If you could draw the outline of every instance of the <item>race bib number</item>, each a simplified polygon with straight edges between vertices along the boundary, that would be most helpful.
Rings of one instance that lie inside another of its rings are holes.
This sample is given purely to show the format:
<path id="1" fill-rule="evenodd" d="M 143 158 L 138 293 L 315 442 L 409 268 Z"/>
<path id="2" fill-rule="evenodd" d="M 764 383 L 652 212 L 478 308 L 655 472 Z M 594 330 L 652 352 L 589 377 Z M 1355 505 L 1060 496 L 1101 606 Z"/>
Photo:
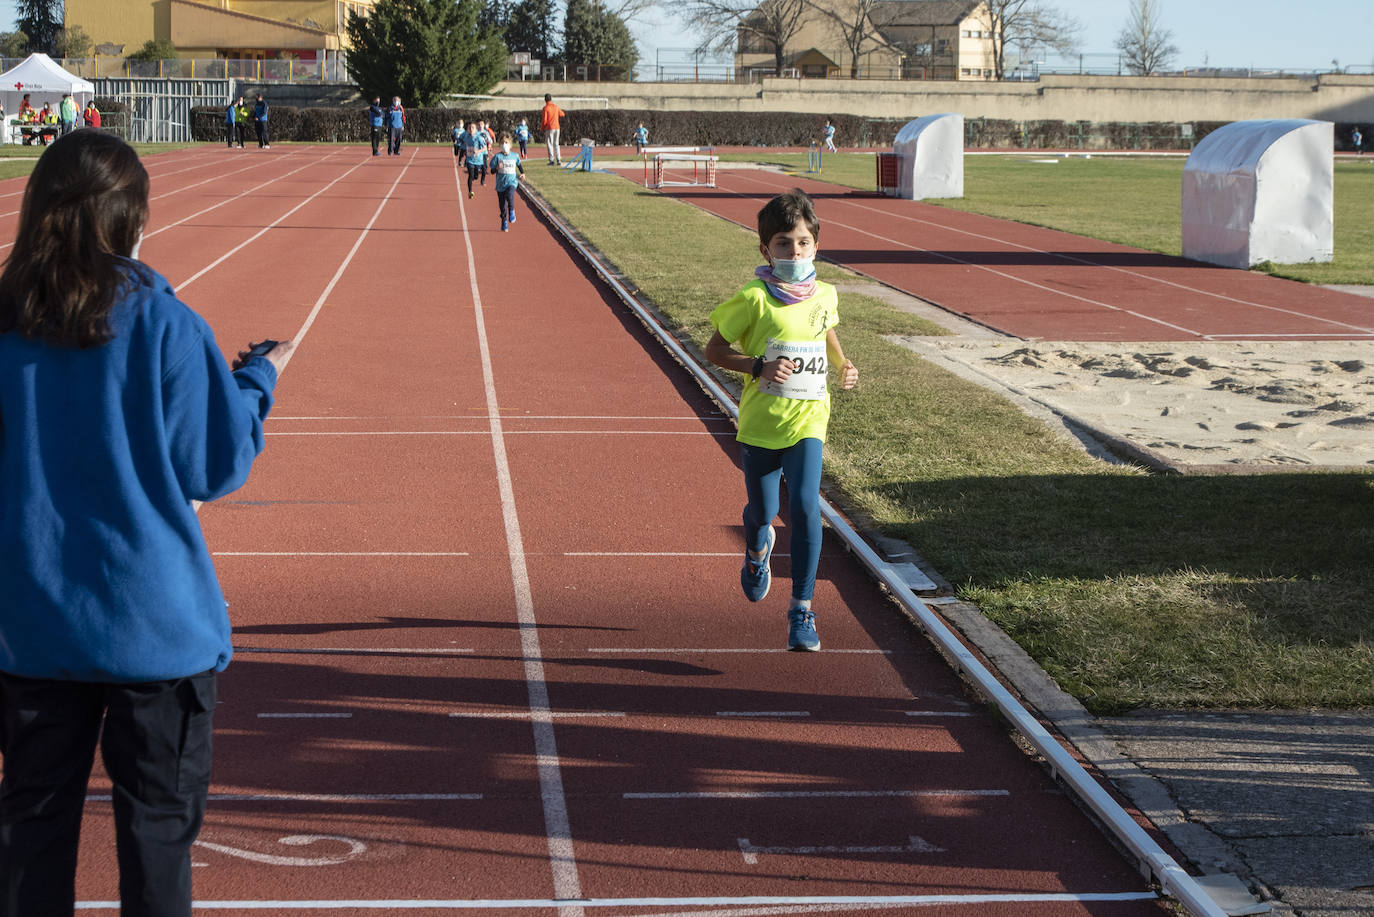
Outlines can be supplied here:
<path id="1" fill-rule="evenodd" d="M 500 172 L 504 175 L 517 175 L 518 165 L 515 161 L 508 159 L 503 159 L 500 166 Z"/>
<path id="2" fill-rule="evenodd" d="M 766 363 L 781 358 L 793 360 L 794 373 L 783 383 L 766 382 L 762 377 L 758 380 L 759 391 L 766 394 L 800 400 L 824 400 L 827 392 L 827 366 L 826 345 L 825 340 L 802 342 L 769 340 L 763 357 Z"/>

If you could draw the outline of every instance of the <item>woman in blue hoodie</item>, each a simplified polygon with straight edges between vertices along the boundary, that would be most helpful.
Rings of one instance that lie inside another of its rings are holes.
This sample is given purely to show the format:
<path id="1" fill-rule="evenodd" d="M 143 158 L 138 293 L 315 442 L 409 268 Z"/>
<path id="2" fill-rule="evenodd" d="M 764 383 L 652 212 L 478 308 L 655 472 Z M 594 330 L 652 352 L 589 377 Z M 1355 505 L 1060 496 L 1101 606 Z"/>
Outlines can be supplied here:
<path id="1" fill-rule="evenodd" d="M 206 322 L 177 299 L 167 281 L 135 259 L 148 213 L 149 177 L 131 147 L 109 132 L 78 131 L 58 139 L 38 161 L 26 188 L 14 247 L 0 277 L 0 730 L 0 917 L 72 913 L 81 812 L 97 743 L 112 784 L 123 915 L 185 917 L 191 913 L 190 847 L 200 829 L 209 782 L 216 673 L 229 662 L 232 647 L 226 606 L 195 513 L 194 501 L 211 501 L 241 486 L 263 444 L 263 425 L 289 345 L 249 349 L 230 372 Z"/>

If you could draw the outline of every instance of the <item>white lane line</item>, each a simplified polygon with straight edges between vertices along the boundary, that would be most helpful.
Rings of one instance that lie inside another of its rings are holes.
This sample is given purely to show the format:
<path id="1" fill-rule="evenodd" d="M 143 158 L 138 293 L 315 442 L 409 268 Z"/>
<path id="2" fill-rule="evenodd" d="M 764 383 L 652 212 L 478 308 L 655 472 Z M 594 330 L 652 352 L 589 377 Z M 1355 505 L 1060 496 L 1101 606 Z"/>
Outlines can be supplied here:
<path id="1" fill-rule="evenodd" d="M 543 665 L 532 596 L 517 513 L 510 466 L 507 456 L 480 291 L 477 283 L 475 258 L 456 158 L 453 159 L 453 177 L 463 233 L 489 422 L 514 587 L 521 646 L 531 714 L 538 775 L 555 896 L 564 900 L 581 898 L 581 888 L 556 744 L 551 705 Z M 560 917 L 582 917 L 582 906 L 571 904 L 559 908 Z"/>
<path id="2" fill-rule="evenodd" d="M 459 655 L 476 653 L 474 648 L 432 647 L 367 647 L 349 648 L 345 647 L 329 648 L 288 648 L 243 646 L 235 645 L 233 649 L 235 653 L 279 654 L 284 655 L 423 655 L 446 654 Z"/>
<path id="3" fill-rule="evenodd" d="M 506 899 L 337 899 L 315 900 L 286 899 L 268 900 L 196 900 L 193 907 L 198 910 L 332 910 L 357 909 L 402 910 L 438 909 L 442 910 L 543 908 L 564 911 L 582 908 L 764 906 L 851 906 L 856 908 L 948 905 L 978 907 L 990 904 L 1126 902 L 1159 900 L 1159 894 L 1148 892 L 934 894 L 895 896 L 876 895 L 693 897 Z M 78 901 L 77 910 L 119 910 L 119 901 Z"/>
<path id="4" fill-rule="evenodd" d="M 316 320 L 330 294 L 339 281 L 402 180 L 414 161 L 418 148 L 412 147 L 411 155 L 384 196 L 366 225 L 335 273 L 320 295 L 306 319 L 292 340 L 295 344 L 299 345 Z M 339 177 L 336 182 L 363 165 L 364 160 Z M 283 363 L 281 369 L 285 369 L 296 351 L 292 350 Z M 333 184 L 316 193 L 321 193 Z M 301 204 L 309 203 L 309 199 Z"/>
<path id="5" fill-rule="evenodd" d="M 970 717 L 975 714 L 965 711 L 945 711 L 923 710 L 921 711 L 905 711 L 905 716 L 912 717 Z"/>
<path id="6" fill-rule="evenodd" d="M 838 798 L 923 798 L 1010 797 L 1010 791 L 1005 789 L 939 789 L 935 790 L 849 790 L 745 791 L 657 792 L 627 792 L 622 794 L 622 798 L 644 800 L 782 799 Z"/>
<path id="7" fill-rule="evenodd" d="M 260 712 L 255 716 L 266 719 L 345 719 L 353 717 L 353 713 L 349 712 Z"/>
<path id="8" fill-rule="evenodd" d="M 212 556 L 241 557 L 451 557 L 470 556 L 468 552 L 350 552 L 296 551 L 292 552 L 276 551 L 258 551 L 256 552 L 212 552 Z"/>
<path id="9" fill-rule="evenodd" d="M 590 648 L 585 652 L 592 653 L 644 655 L 650 654 L 665 655 L 716 654 L 789 653 L 793 651 L 782 648 L 665 648 L 646 647 L 642 648 Z M 828 649 L 828 653 L 890 655 L 896 651 L 881 649 Z"/>
<path id="10" fill-rule="evenodd" d="M 338 176 L 241 243 L 228 251 L 214 261 L 174 287 L 174 292 L 179 293 L 188 286 L 226 261 L 276 227 L 287 218 L 314 201 L 318 197 L 331 189 L 350 174 L 363 166 L 363 162 L 359 162 Z M 357 247 L 356 244 L 345 260 L 340 272 L 346 267 Z M 385 204 L 390 195 L 390 190 L 379 206 L 379 211 Z M 332 290 L 334 280 L 326 290 Z M 368 228 L 373 224 L 369 223 Z"/>
<path id="11" fill-rule="evenodd" d="M 725 718 L 780 718 L 784 717 L 805 718 L 811 715 L 809 711 L 717 711 L 714 716 Z"/>
<path id="12" fill-rule="evenodd" d="M 1067 253 L 1052 252 L 969 230 L 963 230 L 938 222 L 890 212 L 854 201 L 842 200 L 838 202 L 861 210 L 895 217 L 899 219 L 1023 250 L 1031 253 L 1056 257 L 1068 262 L 1105 269 L 1201 296 L 1258 309 L 1275 312 L 1374 335 L 1373 329 L 1286 308 L 1239 298 L 1194 287 L 1128 268 L 1102 264 Z M 1148 317 L 1135 312 L 1049 288 L 1039 287 L 1065 296 L 1144 318 Z M 954 262 L 982 268 L 981 266 L 931 250 L 896 242 L 909 249 L 943 257 Z M 739 175 L 741 179 L 770 187 L 774 186 L 751 176 Z M 1216 339 L 1218 335 L 1209 335 L 1189 331 L 1207 340 Z M 1189 330 L 1160 320 L 1161 324 L 1181 330 Z M 991 271 L 1005 277 L 1011 277 L 998 271 Z M 838 224 L 861 232 L 855 227 Z M 1288 337 L 1288 335 L 1269 335 L 1279 337 Z M 1233 335 L 1243 338 L 1247 335 Z"/>
<path id="13" fill-rule="evenodd" d="M 481 801 L 484 797 L 479 793 L 433 793 L 339 794 L 272 793 L 245 794 L 226 793 L 212 793 L 207 798 L 211 803 L 234 802 L 318 802 L 345 803 L 383 801 Z M 85 798 L 90 801 L 112 801 L 112 794 L 91 794 Z"/>
<path id="14" fill-rule="evenodd" d="M 551 718 L 558 719 L 615 719 L 619 716 L 625 716 L 624 711 L 610 711 L 550 711 Z M 534 715 L 529 711 L 476 712 L 478 714 L 449 714 L 452 718 L 459 719 L 530 719 Z"/>

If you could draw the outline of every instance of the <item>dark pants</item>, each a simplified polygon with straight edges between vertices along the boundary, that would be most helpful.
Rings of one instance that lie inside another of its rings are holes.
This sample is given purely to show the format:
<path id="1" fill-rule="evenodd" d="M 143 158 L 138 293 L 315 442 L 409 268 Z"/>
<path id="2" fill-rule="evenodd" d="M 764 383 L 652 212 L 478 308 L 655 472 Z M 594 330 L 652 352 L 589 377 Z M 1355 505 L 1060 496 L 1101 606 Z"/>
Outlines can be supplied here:
<path id="1" fill-rule="evenodd" d="M 470 196 L 473 194 L 473 182 L 480 177 L 482 186 L 485 184 L 485 165 L 474 164 L 469 159 L 466 166 L 467 170 L 467 186 Z"/>
<path id="2" fill-rule="evenodd" d="M 235 146 L 237 135 L 236 125 L 232 123 L 225 123 L 226 141 L 227 145 L 230 149 Z"/>
<path id="3" fill-rule="evenodd" d="M 78 841 L 83 805 L 97 741 L 112 787 L 122 917 L 188 917 L 192 913 L 190 848 L 201 827 L 210 778 L 212 722 L 216 696 L 215 673 L 209 672 L 183 679 L 140 684 L 100 684 L 24 679 L 0 673 L 0 753 L 3 757 L 3 778 L 0 782 L 0 917 L 72 917 L 74 905 Z"/>
<path id="4" fill-rule="evenodd" d="M 521 158 L 525 158 L 527 154 L 527 141 L 523 139 L 518 141 L 520 153 Z"/>
<path id="5" fill-rule="evenodd" d="M 389 132 L 388 147 L 388 154 L 392 154 L 399 155 L 400 153 L 403 136 L 403 128 L 392 127 Z"/>
<path id="6" fill-rule="evenodd" d="M 262 118 L 254 121 L 258 144 L 260 148 L 264 147 L 269 145 L 268 130 L 268 122 Z"/>
<path id="7" fill-rule="evenodd" d="M 740 447 L 748 501 L 743 513 L 746 545 L 752 551 L 762 551 L 767 545 L 766 529 L 779 511 L 779 483 L 785 477 L 789 498 L 793 599 L 810 600 L 813 595 L 822 541 L 822 525 L 819 504 L 819 489 L 822 461 L 822 442 L 817 438 L 804 438 L 786 449 L 776 450 L 744 444 Z"/>
<path id="8" fill-rule="evenodd" d="M 371 143 L 373 155 L 379 155 L 379 148 L 385 133 L 385 128 L 379 125 L 371 127 Z"/>
<path id="9" fill-rule="evenodd" d="M 498 203 L 503 227 L 507 225 L 514 217 L 513 207 L 516 193 L 516 185 L 509 188 L 497 190 Z"/>

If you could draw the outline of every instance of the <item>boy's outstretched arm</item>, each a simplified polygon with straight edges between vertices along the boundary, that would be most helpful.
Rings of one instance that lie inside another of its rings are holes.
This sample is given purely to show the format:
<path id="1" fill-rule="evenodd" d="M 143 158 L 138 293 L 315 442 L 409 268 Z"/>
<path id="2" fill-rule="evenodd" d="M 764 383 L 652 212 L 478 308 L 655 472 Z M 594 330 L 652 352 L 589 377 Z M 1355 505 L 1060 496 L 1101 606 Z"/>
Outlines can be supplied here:
<path id="1" fill-rule="evenodd" d="M 852 362 L 845 358 L 835 328 L 829 328 L 826 335 L 827 351 L 831 365 L 839 368 L 841 387 L 845 389 L 852 389 L 858 383 L 858 371 Z"/>

